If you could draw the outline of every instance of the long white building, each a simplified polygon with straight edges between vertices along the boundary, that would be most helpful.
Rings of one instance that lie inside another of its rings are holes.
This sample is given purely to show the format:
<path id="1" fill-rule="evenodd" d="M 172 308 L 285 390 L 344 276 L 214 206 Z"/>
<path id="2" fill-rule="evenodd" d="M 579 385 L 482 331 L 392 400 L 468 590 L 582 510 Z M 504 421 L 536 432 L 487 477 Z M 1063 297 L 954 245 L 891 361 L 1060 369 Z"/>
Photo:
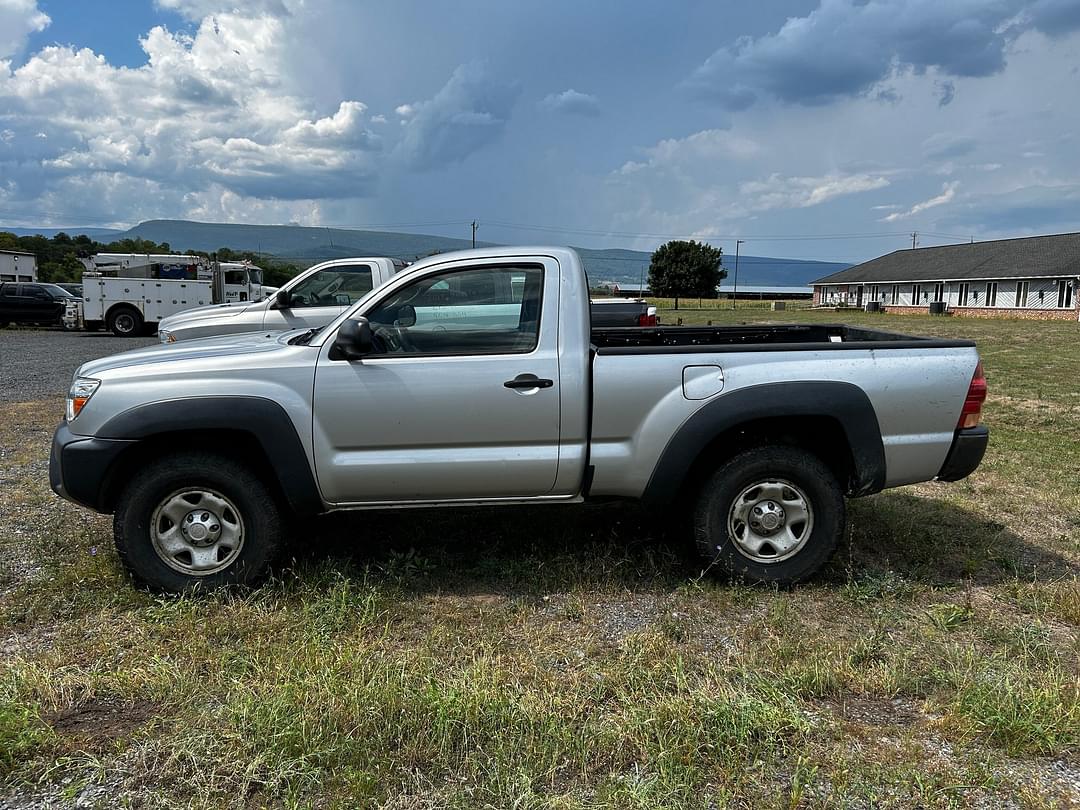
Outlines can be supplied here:
<path id="1" fill-rule="evenodd" d="M 1080 232 L 936 247 L 900 250 L 813 281 L 815 306 L 843 305 L 861 308 L 873 301 L 889 312 L 929 312 L 935 302 L 954 315 L 982 317 L 1007 317 L 1079 320 L 1080 316 Z"/>

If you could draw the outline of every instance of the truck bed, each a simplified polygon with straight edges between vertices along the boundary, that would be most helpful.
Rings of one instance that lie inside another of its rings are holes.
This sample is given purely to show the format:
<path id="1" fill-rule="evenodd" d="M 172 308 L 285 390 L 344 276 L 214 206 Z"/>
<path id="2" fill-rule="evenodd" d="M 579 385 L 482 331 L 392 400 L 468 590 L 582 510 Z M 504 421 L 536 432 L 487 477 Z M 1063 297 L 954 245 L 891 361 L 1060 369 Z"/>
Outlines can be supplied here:
<path id="1" fill-rule="evenodd" d="M 594 350 L 605 355 L 686 353 L 760 350 L 764 351 L 817 350 L 829 349 L 942 348 L 975 347 L 974 341 L 920 337 L 839 324 L 793 324 L 787 325 L 691 326 L 665 326 L 646 328 L 592 328 L 591 339 Z"/>

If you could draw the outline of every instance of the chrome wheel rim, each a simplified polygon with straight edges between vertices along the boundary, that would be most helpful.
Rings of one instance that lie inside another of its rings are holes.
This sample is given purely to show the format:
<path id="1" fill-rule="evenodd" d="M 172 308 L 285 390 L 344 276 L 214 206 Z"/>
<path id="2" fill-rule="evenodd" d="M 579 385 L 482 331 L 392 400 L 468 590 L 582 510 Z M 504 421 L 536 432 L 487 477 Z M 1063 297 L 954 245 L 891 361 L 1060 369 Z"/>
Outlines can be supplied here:
<path id="1" fill-rule="evenodd" d="M 784 479 L 765 479 L 745 487 L 733 502 L 728 514 L 728 533 L 740 554 L 757 563 L 772 564 L 790 558 L 801 550 L 809 539 L 813 528 L 813 514 L 809 499 L 801 488 Z"/>
<path id="2" fill-rule="evenodd" d="M 234 563 L 243 546 L 245 534 L 243 521 L 239 511 L 227 497 L 213 490 L 202 488 L 188 488 L 174 492 L 164 498 L 153 512 L 150 529 L 154 550 L 162 561 L 172 569 L 189 576 L 203 577 L 222 571 Z"/>

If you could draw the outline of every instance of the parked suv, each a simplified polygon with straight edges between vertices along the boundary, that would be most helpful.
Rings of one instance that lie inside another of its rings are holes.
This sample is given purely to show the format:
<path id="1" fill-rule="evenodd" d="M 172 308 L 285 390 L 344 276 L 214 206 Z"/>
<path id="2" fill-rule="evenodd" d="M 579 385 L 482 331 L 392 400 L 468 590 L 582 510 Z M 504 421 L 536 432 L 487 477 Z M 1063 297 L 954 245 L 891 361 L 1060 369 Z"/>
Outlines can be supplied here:
<path id="1" fill-rule="evenodd" d="M 0 283 L 0 328 L 5 328 L 11 323 L 51 325 L 64 325 L 63 317 L 68 301 L 78 300 L 74 295 L 55 284 L 41 283 L 13 282 Z"/>

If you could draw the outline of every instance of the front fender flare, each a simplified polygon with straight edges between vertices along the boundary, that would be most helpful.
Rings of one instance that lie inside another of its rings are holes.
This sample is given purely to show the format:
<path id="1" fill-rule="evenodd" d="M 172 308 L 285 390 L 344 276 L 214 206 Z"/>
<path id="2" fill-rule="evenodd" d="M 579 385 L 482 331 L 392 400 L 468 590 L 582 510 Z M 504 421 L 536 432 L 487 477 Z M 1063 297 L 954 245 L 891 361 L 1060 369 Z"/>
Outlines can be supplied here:
<path id="1" fill-rule="evenodd" d="M 144 440 L 163 434 L 203 431 L 226 431 L 244 433 L 253 437 L 269 461 L 271 475 L 276 479 L 293 510 L 300 514 L 314 514 L 325 510 L 311 464 L 293 422 L 280 404 L 264 397 L 239 396 L 213 396 L 159 401 L 133 407 L 109 419 L 95 433 L 96 438 L 109 439 Z"/>

